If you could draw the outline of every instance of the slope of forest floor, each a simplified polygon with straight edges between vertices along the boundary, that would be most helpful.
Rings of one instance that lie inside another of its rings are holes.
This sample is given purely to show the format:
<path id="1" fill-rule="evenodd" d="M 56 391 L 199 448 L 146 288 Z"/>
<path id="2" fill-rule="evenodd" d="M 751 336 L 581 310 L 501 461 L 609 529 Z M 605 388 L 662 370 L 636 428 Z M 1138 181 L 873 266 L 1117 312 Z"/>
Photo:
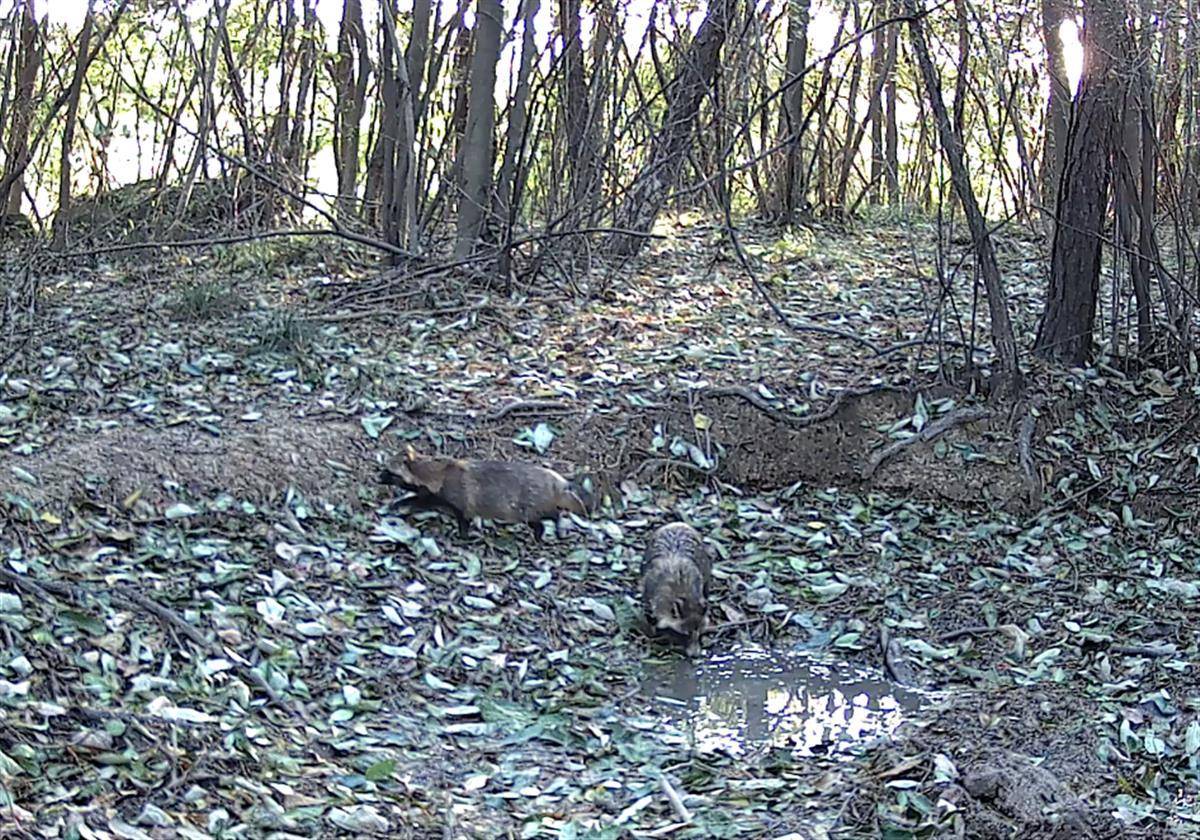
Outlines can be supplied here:
<path id="1" fill-rule="evenodd" d="M 34 836 L 759 837 L 1169 837 L 1200 830 L 1200 680 L 1196 675 L 1200 570 L 1195 501 L 1200 471 L 1194 377 L 1179 369 L 1120 370 L 1114 363 L 1057 375 L 1031 368 L 1031 396 L 1013 408 L 975 399 L 969 365 L 939 362 L 931 337 L 989 345 L 967 262 L 948 291 L 933 276 L 935 230 L 916 220 L 832 230 L 742 232 L 761 287 L 747 278 L 721 230 L 682 220 L 635 263 L 592 270 L 578 288 L 551 284 L 518 296 L 453 276 L 417 280 L 363 271 L 346 254 L 254 246 L 65 270 L 45 282 L 36 339 L 0 376 L 0 833 Z M 701 750 L 639 689 L 647 668 L 677 657 L 640 634 L 635 597 L 642 542 L 651 527 L 680 516 L 700 527 L 718 550 L 710 655 L 750 645 L 815 655 L 927 691 L 928 702 L 889 737 L 847 753 Z M 445 517 L 404 514 L 374 482 L 379 463 L 411 442 L 428 451 L 526 457 L 591 477 L 605 505 L 540 543 L 525 529 L 486 525 L 462 541 Z M 999 253 L 1023 347 L 1037 317 L 1043 263 L 1033 239 L 1000 238 Z"/>

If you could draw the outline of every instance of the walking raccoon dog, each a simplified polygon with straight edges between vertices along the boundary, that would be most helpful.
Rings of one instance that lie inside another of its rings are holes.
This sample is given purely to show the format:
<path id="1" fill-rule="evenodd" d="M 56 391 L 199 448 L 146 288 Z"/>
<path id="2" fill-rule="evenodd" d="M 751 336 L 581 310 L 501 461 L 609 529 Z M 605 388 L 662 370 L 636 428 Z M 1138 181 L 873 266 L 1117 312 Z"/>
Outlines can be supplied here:
<path id="1" fill-rule="evenodd" d="M 588 494 L 573 482 L 553 470 L 529 463 L 492 460 L 459 459 L 448 457 L 423 455 L 408 444 L 403 457 L 384 468 L 379 478 L 382 484 L 399 486 L 417 494 L 414 503 L 420 507 L 438 509 L 455 516 L 461 537 L 466 537 L 470 520 L 476 517 L 502 523 L 527 523 L 538 538 L 542 538 L 542 520 L 553 519 L 558 534 L 565 511 L 587 516 L 584 499 Z"/>

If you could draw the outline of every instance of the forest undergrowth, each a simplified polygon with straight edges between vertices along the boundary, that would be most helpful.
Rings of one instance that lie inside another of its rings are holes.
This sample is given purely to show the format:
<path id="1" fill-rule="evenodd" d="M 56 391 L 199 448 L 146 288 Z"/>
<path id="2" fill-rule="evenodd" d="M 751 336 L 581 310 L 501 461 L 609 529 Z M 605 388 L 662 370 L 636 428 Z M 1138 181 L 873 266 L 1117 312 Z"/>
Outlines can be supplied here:
<path id="1" fill-rule="evenodd" d="M 745 272 L 723 229 L 691 217 L 629 265 L 598 266 L 579 281 L 512 293 L 449 275 L 423 284 L 365 269 L 337 249 L 250 246 L 73 267 L 44 282 L 37 334 L 0 376 L 0 833 L 6 836 L 783 837 L 1171 837 L 1200 831 L 1200 689 L 1196 619 L 1200 597 L 1195 376 L 1182 368 L 1128 368 L 1107 357 L 1089 370 L 1048 372 L 1026 355 L 1027 394 L 1018 406 L 988 403 L 962 345 L 990 343 L 961 244 L 947 243 L 950 288 L 937 281 L 934 226 L 913 220 L 740 233 L 758 285 Z M 737 754 L 700 749 L 639 690 L 645 664 L 676 658 L 636 629 L 640 548 L 651 527 L 679 516 L 698 526 L 718 550 L 710 653 L 753 644 L 841 661 L 929 692 L 929 701 L 889 738 L 852 753 L 800 755 L 778 745 Z M 529 458 L 591 478 L 605 505 L 540 543 L 525 529 L 486 525 L 462 541 L 447 517 L 406 514 L 375 481 L 379 464 L 409 442 L 428 451 Z M 1036 240 L 1001 235 L 997 248 L 1022 346 L 1029 347 L 1044 281 Z"/>

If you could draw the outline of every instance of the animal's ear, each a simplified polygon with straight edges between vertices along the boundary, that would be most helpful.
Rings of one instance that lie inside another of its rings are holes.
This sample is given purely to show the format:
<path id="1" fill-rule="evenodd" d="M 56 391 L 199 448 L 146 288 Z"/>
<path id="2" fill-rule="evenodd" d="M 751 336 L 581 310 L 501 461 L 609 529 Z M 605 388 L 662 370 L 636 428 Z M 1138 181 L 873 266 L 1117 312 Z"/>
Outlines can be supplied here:
<path id="1" fill-rule="evenodd" d="M 683 602 L 679 599 L 674 599 L 671 604 L 671 614 L 673 618 L 677 620 L 682 618 L 683 612 Z"/>

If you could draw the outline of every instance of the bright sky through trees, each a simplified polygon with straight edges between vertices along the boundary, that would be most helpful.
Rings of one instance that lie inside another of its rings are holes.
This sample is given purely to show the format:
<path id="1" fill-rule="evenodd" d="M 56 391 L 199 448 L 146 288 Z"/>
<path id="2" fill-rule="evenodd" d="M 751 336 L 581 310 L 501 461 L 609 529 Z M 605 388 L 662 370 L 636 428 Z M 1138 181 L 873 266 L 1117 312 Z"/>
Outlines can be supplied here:
<path id="1" fill-rule="evenodd" d="M 109 173 L 119 183 L 129 183 L 145 176 L 142 148 L 132 133 L 134 128 L 110 134 L 108 150 Z M 839 12 L 829 0 L 814 0 L 808 38 L 810 55 L 814 60 L 831 51 L 837 33 Z M 80 30 L 88 4 L 87 0 L 34 0 L 35 10 L 55 27 L 63 27 L 73 34 Z M 637 51 L 655 8 L 655 0 L 629 0 L 624 5 L 625 39 L 631 51 Z M 519 58 L 517 53 L 521 40 L 519 33 L 504 46 L 498 70 L 496 96 L 498 104 L 503 104 L 509 95 L 512 78 Z M 537 45 L 542 57 L 543 70 L 549 71 L 551 56 L 547 47 L 555 28 L 554 3 L 541 2 L 536 23 Z M 317 15 L 324 27 L 329 50 L 335 50 L 344 0 L 316 0 Z M 1067 71 L 1073 88 L 1077 83 L 1081 68 L 1081 52 L 1076 24 L 1068 20 L 1062 27 Z M 335 172 L 327 150 L 318 156 L 311 171 L 322 190 L 332 190 L 335 183 Z M 212 0 L 181 0 L 189 18 L 201 21 L 210 10 Z M 909 123 L 918 118 L 918 109 L 910 102 L 900 101 L 900 121 Z M 379 4 L 370 0 L 362 2 L 365 21 L 369 29 L 374 26 Z M 694 31 L 703 19 L 703 7 L 697 5 L 685 19 Z M 452 16 L 459 0 L 436 0 L 443 5 L 442 19 Z M 592 17 L 584 12 L 584 41 L 591 38 Z M 0 0 L 0 14 L 11 14 L 15 0 Z M 508 27 L 519 3 L 505 4 Z M 1029 55 L 1038 55 L 1041 44 L 1027 44 L 1024 51 Z M 97 8 L 109 8 L 114 0 L 94 0 Z M 862 46 L 869 52 L 873 46 L 873 38 L 867 37 Z M 400 0 L 401 12 L 411 8 L 411 0 Z M 473 26 L 473 14 L 468 10 L 466 25 Z M 1043 81 L 1043 96 L 1048 92 L 1048 82 Z M 291 0 L 298 8 L 302 0 Z M 274 87 L 267 85 L 268 96 Z"/>

